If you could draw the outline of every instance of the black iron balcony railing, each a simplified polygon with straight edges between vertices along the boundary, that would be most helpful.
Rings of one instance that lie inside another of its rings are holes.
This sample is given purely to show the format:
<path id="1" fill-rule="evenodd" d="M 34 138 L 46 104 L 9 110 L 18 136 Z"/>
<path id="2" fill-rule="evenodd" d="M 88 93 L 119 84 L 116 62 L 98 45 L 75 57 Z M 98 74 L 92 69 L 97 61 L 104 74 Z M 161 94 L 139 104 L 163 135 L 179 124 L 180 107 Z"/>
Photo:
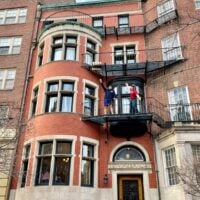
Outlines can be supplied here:
<path id="1" fill-rule="evenodd" d="M 178 46 L 179 47 L 163 48 L 139 50 L 115 52 L 105 52 L 93 54 L 89 53 L 83 54 L 83 65 L 92 71 L 102 76 L 122 76 L 140 74 L 146 74 L 171 65 L 183 59 L 182 54 L 182 47 Z"/>
<path id="2" fill-rule="evenodd" d="M 94 107 L 86 107 L 85 112 L 83 115 L 83 120 L 96 122 L 97 123 L 103 123 L 107 121 L 109 122 L 118 121 L 118 122 L 122 121 L 141 120 L 145 121 L 152 120 L 160 127 L 167 127 L 175 122 L 191 123 L 192 122 L 200 123 L 200 103 L 180 104 L 172 104 L 164 105 L 154 98 L 146 98 L 146 104 L 142 101 L 137 101 L 137 106 L 135 112 L 131 113 L 130 104 L 128 99 L 120 101 L 114 101 L 112 106 L 113 110 L 112 114 L 109 109 L 105 110 L 103 107 L 103 101 L 94 102 Z M 100 106 L 101 104 L 100 109 L 96 110 L 94 109 L 97 102 Z M 85 105 L 89 105 L 86 101 Z"/>

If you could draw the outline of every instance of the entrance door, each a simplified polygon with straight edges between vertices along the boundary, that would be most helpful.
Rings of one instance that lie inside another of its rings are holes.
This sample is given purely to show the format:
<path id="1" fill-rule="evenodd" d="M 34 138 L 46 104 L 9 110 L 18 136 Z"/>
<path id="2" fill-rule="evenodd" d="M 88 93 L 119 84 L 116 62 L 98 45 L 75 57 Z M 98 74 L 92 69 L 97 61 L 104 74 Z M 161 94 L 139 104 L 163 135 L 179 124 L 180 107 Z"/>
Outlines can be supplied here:
<path id="1" fill-rule="evenodd" d="M 142 177 L 140 176 L 122 175 L 118 177 L 118 200 L 143 200 L 142 182 Z"/>

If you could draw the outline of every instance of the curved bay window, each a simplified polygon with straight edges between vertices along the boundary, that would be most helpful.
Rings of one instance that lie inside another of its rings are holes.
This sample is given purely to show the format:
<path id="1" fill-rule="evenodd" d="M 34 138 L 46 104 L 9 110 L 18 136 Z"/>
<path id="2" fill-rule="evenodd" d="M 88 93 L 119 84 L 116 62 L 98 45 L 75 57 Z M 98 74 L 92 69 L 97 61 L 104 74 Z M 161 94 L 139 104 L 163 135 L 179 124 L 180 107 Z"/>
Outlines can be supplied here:
<path id="1" fill-rule="evenodd" d="M 135 85 L 135 87 L 138 93 L 141 98 L 141 100 L 138 100 L 137 98 L 137 112 L 139 113 L 143 113 L 145 112 L 144 99 L 144 82 L 143 80 L 138 78 L 139 79 L 123 79 L 119 80 L 119 79 L 112 81 L 111 85 L 112 85 L 114 89 L 116 94 L 115 107 L 115 113 L 118 114 L 129 114 L 131 113 L 130 102 L 130 88 L 126 86 L 126 84 L 127 82 L 129 86 Z"/>
<path id="2" fill-rule="evenodd" d="M 113 159 L 114 163 L 116 161 L 145 161 L 145 158 L 143 154 L 140 150 L 133 146 L 124 146 L 118 150 L 114 155 Z"/>

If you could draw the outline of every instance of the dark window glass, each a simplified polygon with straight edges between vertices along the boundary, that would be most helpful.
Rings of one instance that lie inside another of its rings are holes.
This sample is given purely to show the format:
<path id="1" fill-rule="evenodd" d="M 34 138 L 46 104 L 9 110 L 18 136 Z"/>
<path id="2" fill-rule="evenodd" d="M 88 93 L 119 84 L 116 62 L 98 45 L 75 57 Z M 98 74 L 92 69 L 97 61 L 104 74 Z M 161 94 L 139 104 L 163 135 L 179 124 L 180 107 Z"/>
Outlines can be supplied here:
<path id="1" fill-rule="evenodd" d="M 95 88 L 94 88 L 90 86 L 86 86 L 85 89 L 85 95 L 84 110 L 84 114 L 89 115 L 94 115 L 95 98 Z"/>
<path id="2" fill-rule="evenodd" d="M 38 158 L 37 168 L 36 177 L 36 185 L 48 185 L 49 183 L 50 176 L 51 160 L 53 144 L 53 142 L 43 142 L 45 143 L 40 143 Z"/>
<path id="3" fill-rule="evenodd" d="M 93 20 L 93 27 L 98 28 L 102 28 L 103 26 L 103 17 L 94 17 Z"/>
<path id="4" fill-rule="evenodd" d="M 31 145 L 29 144 L 30 145 L 26 145 L 25 148 L 25 153 L 22 166 L 22 174 L 21 187 L 25 187 L 27 177 L 27 173 L 29 160 L 30 149 Z"/>
<path id="5" fill-rule="evenodd" d="M 55 164 L 54 169 L 54 176 L 53 181 L 55 185 L 69 185 L 70 170 L 71 154 L 71 142 L 65 141 L 57 141 L 56 146 Z"/>
<path id="6" fill-rule="evenodd" d="M 44 42 L 41 46 L 40 44 L 39 50 L 38 59 L 38 66 L 41 66 L 43 62 L 43 58 L 44 48 Z"/>
<path id="7" fill-rule="evenodd" d="M 37 101 L 38 93 L 39 88 L 38 87 L 34 89 L 33 94 L 32 105 L 32 109 L 31 116 L 34 116 L 36 112 Z"/>
<path id="8" fill-rule="evenodd" d="M 129 27 L 129 16 L 127 15 L 122 15 L 118 16 L 118 27 L 122 28 L 125 27 Z"/>

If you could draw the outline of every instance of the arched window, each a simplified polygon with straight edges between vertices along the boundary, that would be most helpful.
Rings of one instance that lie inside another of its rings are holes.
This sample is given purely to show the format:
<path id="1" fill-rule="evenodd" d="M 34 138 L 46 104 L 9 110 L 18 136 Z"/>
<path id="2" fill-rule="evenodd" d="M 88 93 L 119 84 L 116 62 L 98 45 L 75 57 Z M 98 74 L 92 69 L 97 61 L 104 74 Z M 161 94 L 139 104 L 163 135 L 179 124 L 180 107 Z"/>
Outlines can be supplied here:
<path id="1" fill-rule="evenodd" d="M 133 146 L 125 146 L 121 148 L 114 154 L 113 160 L 114 162 L 117 161 L 145 161 L 145 158 L 142 152 L 137 148 Z"/>

